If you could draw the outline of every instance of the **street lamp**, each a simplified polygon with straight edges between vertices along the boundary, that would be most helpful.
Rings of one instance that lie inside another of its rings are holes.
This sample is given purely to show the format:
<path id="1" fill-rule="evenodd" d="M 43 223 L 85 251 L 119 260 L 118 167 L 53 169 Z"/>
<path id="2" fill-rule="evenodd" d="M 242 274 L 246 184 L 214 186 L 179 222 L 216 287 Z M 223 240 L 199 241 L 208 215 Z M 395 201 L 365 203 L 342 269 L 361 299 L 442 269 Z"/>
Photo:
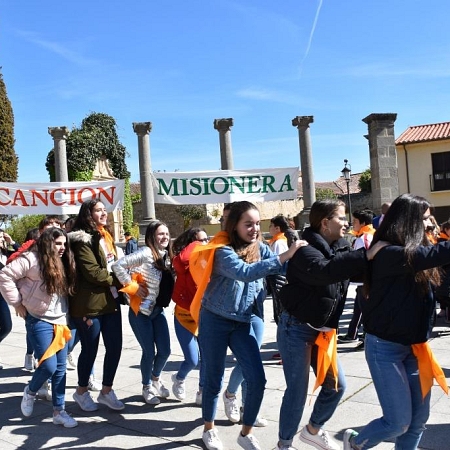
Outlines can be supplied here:
<path id="1" fill-rule="evenodd" d="M 341 172 L 346 182 L 347 186 L 348 203 L 349 211 L 349 225 L 351 226 L 352 215 L 351 202 L 350 191 L 351 171 L 351 165 L 349 164 L 347 159 L 344 159 L 345 166 L 344 167 Z"/>

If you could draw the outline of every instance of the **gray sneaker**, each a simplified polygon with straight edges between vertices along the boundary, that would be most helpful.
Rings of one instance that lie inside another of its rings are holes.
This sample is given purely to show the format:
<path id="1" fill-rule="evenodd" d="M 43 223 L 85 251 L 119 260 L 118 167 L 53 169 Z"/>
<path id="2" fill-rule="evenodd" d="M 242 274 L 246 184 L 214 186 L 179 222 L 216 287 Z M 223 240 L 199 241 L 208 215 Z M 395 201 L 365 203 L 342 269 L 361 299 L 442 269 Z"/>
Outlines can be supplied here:
<path id="1" fill-rule="evenodd" d="M 75 391 L 74 395 L 73 393 L 73 398 L 75 402 L 79 405 L 82 410 L 88 412 L 92 412 L 98 410 L 98 405 L 95 403 L 90 394 L 89 391 L 84 392 L 83 394 L 79 394 Z"/>
<path id="2" fill-rule="evenodd" d="M 97 399 L 98 403 L 100 403 L 104 404 L 110 408 L 110 409 L 117 410 L 122 410 L 126 407 L 125 406 L 120 400 L 118 400 L 113 390 L 106 394 L 103 394 L 101 391 Z"/>

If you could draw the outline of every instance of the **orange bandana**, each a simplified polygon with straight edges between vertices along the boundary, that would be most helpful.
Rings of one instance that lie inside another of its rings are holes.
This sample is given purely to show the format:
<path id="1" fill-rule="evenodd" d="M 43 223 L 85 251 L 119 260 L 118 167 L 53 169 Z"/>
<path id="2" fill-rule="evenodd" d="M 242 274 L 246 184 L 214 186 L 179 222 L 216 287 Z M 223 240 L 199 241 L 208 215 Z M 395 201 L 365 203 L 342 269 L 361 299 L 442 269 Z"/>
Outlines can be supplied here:
<path id="1" fill-rule="evenodd" d="M 105 241 L 108 252 L 114 254 L 116 257 L 117 255 L 115 248 L 113 239 L 111 235 L 103 226 L 100 226 L 97 228 L 100 233 L 102 237 Z"/>
<path id="2" fill-rule="evenodd" d="M 50 345 L 44 353 L 37 363 L 38 367 L 43 361 L 52 356 L 65 347 L 66 343 L 70 340 L 71 336 L 71 332 L 69 328 L 65 325 L 53 325 L 54 329 L 54 336 L 53 340 Z"/>
<path id="3" fill-rule="evenodd" d="M 144 282 L 143 276 L 139 273 L 132 273 L 131 275 L 132 281 L 118 291 L 128 294 L 130 302 L 130 307 L 137 317 L 138 314 L 141 301 L 142 303 L 142 298 L 136 295 L 136 294 L 139 289 L 139 284 Z"/>
<path id="4" fill-rule="evenodd" d="M 372 234 L 374 234 L 376 230 L 374 228 L 370 223 L 369 225 L 362 226 L 358 232 L 356 232 L 352 230 L 351 233 L 357 237 L 359 237 L 366 233 L 374 235 Z"/>
<path id="5" fill-rule="evenodd" d="M 322 385 L 329 369 L 331 366 L 335 383 L 335 389 L 337 392 L 337 377 L 338 373 L 337 356 L 337 344 L 336 329 L 325 332 L 326 331 L 320 331 L 316 339 L 315 343 L 318 347 L 316 377 L 316 381 L 313 390 L 313 392 L 320 386 Z"/>
<path id="6" fill-rule="evenodd" d="M 424 399 L 432 388 L 434 378 L 437 382 L 440 385 L 444 392 L 448 395 L 448 388 L 445 376 L 430 347 L 428 342 L 418 344 L 414 344 L 411 346 L 412 350 L 418 361 L 419 378 L 421 386 L 422 396 Z"/>
<path id="7" fill-rule="evenodd" d="M 229 244 L 229 240 L 228 233 L 224 231 L 219 231 L 207 245 L 198 245 L 193 249 L 189 259 L 189 269 L 194 280 L 197 285 L 197 290 L 190 306 L 190 312 L 194 321 L 198 324 L 199 319 L 201 302 L 204 293 L 209 282 L 212 271 L 215 251 L 216 249 Z"/>
<path id="8" fill-rule="evenodd" d="M 283 232 L 281 232 L 276 234 L 271 238 L 271 239 L 267 241 L 270 246 L 273 242 L 274 242 L 281 239 L 287 241 L 287 239 Z"/>

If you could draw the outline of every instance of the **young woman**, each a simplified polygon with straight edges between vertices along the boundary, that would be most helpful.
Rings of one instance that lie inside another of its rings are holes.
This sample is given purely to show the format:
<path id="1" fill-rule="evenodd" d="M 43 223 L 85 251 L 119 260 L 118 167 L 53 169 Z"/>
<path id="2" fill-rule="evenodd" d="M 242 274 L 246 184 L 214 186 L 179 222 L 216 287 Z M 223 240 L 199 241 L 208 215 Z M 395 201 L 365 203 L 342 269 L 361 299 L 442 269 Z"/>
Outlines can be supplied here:
<path id="1" fill-rule="evenodd" d="M 231 349 L 242 369 L 242 373 L 247 381 L 247 390 L 242 429 L 238 439 L 238 444 L 245 449 L 261 449 L 258 442 L 252 431 L 262 400 L 266 381 L 258 343 L 249 321 L 255 308 L 260 308 L 265 295 L 264 278 L 267 274 L 283 272 L 283 265 L 304 242 L 299 240 L 286 252 L 278 256 L 272 253 L 268 247 L 261 242 L 260 223 L 260 214 L 255 205 L 246 201 L 232 203 L 226 223 L 227 244 L 215 250 L 212 270 L 209 283 L 203 295 L 199 323 L 199 338 L 205 365 L 205 381 L 203 391 L 202 411 L 204 422 L 203 442 L 209 450 L 223 448 L 214 424 L 214 420 L 218 398 L 222 385 L 227 348 Z"/>
<path id="2" fill-rule="evenodd" d="M 204 229 L 200 228 L 189 228 L 180 235 L 173 243 L 173 265 L 176 275 L 176 279 L 172 299 L 176 303 L 174 317 L 174 325 L 176 334 L 184 355 L 184 359 L 177 373 L 172 375 L 173 386 L 172 391 L 176 398 L 180 400 L 184 400 L 186 395 L 185 390 L 185 380 L 190 371 L 192 370 L 200 363 L 199 387 L 196 396 L 196 404 L 201 405 L 203 382 L 203 367 L 200 357 L 200 352 L 197 337 L 197 325 L 192 317 L 190 313 L 190 306 L 195 295 L 197 287 L 189 270 L 189 258 L 194 248 L 198 245 L 205 245 L 208 241 L 208 237 Z"/>
<path id="3" fill-rule="evenodd" d="M 316 201 L 312 206 L 309 217 L 310 226 L 304 230 L 302 237 L 310 244 L 296 252 L 289 263 L 286 277 L 288 283 L 282 287 L 280 295 L 284 311 L 280 317 L 277 332 L 277 340 L 283 363 L 283 369 L 287 386 L 284 394 L 280 412 L 278 449 L 287 450 L 293 449 L 292 442 L 297 431 L 303 412 L 307 396 L 310 367 L 311 365 L 317 377 L 315 388 L 321 386 L 309 422 L 300 432 L 300 440 L 311 446 L 326 450 L 336 450 L 340 448 L 322 427 L 331 418 L 345 390 L 345 377 L 336 354 L 336 331 L 341 313 L 344 307 L 349 278 L 362 272 L 366 264 L 366 252 L 364 248 L 352 252 L 348 241 L 344 238 L 348 225 L 345 213 L 345 204 L 339 200 Z M 327 351 L 333 355 L 331 364 L 325 364 L 324 354 Z M 377 248 L 367 251 L 367 258 L 373 257 Z"/>
<path id="4" fill-rule="evenodd" d="M 102 335 L 105 351 L 102 386 L 97 401 L 114 410 L 121 410 L 125 407 L 123 403 L 117 399 L 112 387 L 122 351 L 122 322 L 120 305 L 123 296 L 116 290 L 122 286 L 111 272 L 111 265 L 120 255 L 107 225 L 107 212 L 104 204 L 98 199 L 86 200 L 81 206 L 79 213 L 69 235 L 71 247 L 75 256 L 77 272 L 77 280 L 76 293 L 69 298 L 70 314 L 73 323 L 76 327 L 81 343 L 81 350 L 78 360 L 78 385 L 73 397 L 82 410 L 90 412 L 98 410 L 98 405 L 94 402 L 88 390 L 89 380 L 98 351 L 100 335 Z"/>
<path id="5" fill-rule="evenodd" d="M 163 222 L 155 220 L 148 225 L 145 236 L 145 245 L 136 252 L 123 257 L 111 267 L 121 283 L 125 288 L 121 290 L 130 295 L 129 323 L 142 349 L 142 354 L 140 366 L 143 387 L 142 394 L 146 403 L 151 404 L 161 403 L 159 397 L 166 398 L 171 394 L 160 379 L 160 375 L 170 355 L 170 338 L 168 324 L 163 310 L 169 305 L 173 291 L 174 281 L 171 264 L 172 255 L 169 230 Z"/>
<path id="6" fill-rule="evenodd" d="M 39 365 L 33 375 L 29 385 L 25 387 L 21 407 L 23 415 L 27 417 L 32 415 L 36 393 L 50 377 L 52 386 L 53 416 L 53 423 L 69 428 L 77 426 L 77 422 L 65 412 L 65 401 L 67 342 L 70 338 L 70 331 L 67 326 L 68 296 L 75 289 L 75 265 L 73 256 L 67 244 L 67 234 L 62 229 L 51 228 L 44 231 L 28 251 L 23 252 L 0 272 L 0 289 L 7 302 L 15 308 L 17 315 L 25 319 L 27 332 Z"/>
<path id="7" fill-rule="evenodd" d="M 417 449 L 429 416 L 431 388 L 435 376 L 444 391 L 448 390 L 444 374 L 433 357 L 427 342 L 431 332 L 435 302 L 431 285 L 439 285 L 442 277 L 437 267 L 450 264 L 450 240 L 431 245 L 426 235 L 426 229 L 430 224 L 430 203 L 424 198 L 406 193 L 395 199 L 374 236 L 373 243 L 387 241 L 390 245 L 382 249 L 371 264 L 366 285 L 368 297 L 361 303 L 366 334 L 365 343 L 365 355 L 382 410 L 383 416 L 370 422 L 358 433 L 348 429 L 344 434 L 344 450 L 373 448 L 383 441 L 395 439 L 395 449 Z"/>

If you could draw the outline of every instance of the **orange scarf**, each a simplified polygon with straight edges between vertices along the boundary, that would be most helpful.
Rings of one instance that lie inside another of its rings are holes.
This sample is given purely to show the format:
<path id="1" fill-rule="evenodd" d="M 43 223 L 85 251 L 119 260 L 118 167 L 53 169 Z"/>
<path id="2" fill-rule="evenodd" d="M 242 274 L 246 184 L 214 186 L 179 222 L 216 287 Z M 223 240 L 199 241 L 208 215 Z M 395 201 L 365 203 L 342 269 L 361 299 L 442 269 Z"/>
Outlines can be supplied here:
<path id="1" fill-rule="evenodd" d="M 117 255 L 113 239 L 111 235 L 103 226 L 100 226 L 97 228 L 100 234 L 105 241 L 108 252 L 114 254 L 117 258 Z"/>
<path id="2" fill-rule="evenodd" d="M 352 230 L 351 233 L 357 237 L 359 237 L 367 233 L 373 235 L 375 232 L 376 231 L 372 225 L 372 224 L 362 226 L 358 232 L 356 232 Z"/>
<path id="3" fill-rule="evenodd" d="M 287 241 L 287 239 L 283 232 L 281 232 L 276 234 L 271 238 L 271 239 L 267 241 L 270 246 L 273 242 L 274 242 L 281 239 Z"/>
<path id="4" fill-rule="evenodd" d="M 228 233 L 224 231 L 219 231 L 207 245 L 198 245 L 193 249 L 189 259 L 189 269 L 194 280 L 197 286 L 197 290 L 190 306 L 190 313 L 194 321 L 198 324 L 200 312 L 201 302 L 204 293 L 209 282 L 212 271 L 214 259 L 215 250 L 229 244 L 229 240 Z"/>
<path id="5" fill-rule="evenodd" d="M 65 325 L 53 325 L 54 329 L 54 336 L 53 340 L 50 345 L 44 353 L 37 363 L 38 367 L 43 361 L 52 356 L 65 347 L 66 343 L 70 340 L 71 336 L 71 332 L 69 328 Z"/>
<path id="6" fill-rule="evenodd" d="M 139 289 L 139 284 L 144 282 L 143 276 L 139 273 L 132 273 L 131 275 L 132 281 L 118 291 L 128 294 L 130 302 L 130 307 L 137 317 L 138 314 L 141 301 L 142 303 L 142 298 L 136 295 L 136 294 Z"/>
<path id="7" fill-rule="evenodd" d="M 419 378 L 421 387 L 422 397 L 425 398 L 431 389 L 433 383 L 433 379 L 436 379 L 437 383 L 440 385 L 444 392 L 448 395 L 448 388 L 445 376 L 430 347 L 428 342 L 411 345 L 413 353 L 418 360 Z"/>
<path id="8" fill-rule="evenodd" d="M 316 375 L 316 381 L 313 390 L 313 392 L 320 386 L 322 385 L 329 369 L 331 366 L 335 383 L 335 389 L 337 392 L 337 377 L 338 373 L 337 356 L 337 343 L 336 330 L 333 329 L 329 331 L 320 331 L 316 339 L 315 343 L 318 347 Z"/>
<path id="9" fill-rule="evenodd" d="M 190 311 L 183 308 L 176 304 L 174 313 L 176 318 L 178 321 L 182 326 L 193 334 L 196 335 L 198 334 L 198 329 L 197 324 L 193 318 L 192 317 Z"/>

